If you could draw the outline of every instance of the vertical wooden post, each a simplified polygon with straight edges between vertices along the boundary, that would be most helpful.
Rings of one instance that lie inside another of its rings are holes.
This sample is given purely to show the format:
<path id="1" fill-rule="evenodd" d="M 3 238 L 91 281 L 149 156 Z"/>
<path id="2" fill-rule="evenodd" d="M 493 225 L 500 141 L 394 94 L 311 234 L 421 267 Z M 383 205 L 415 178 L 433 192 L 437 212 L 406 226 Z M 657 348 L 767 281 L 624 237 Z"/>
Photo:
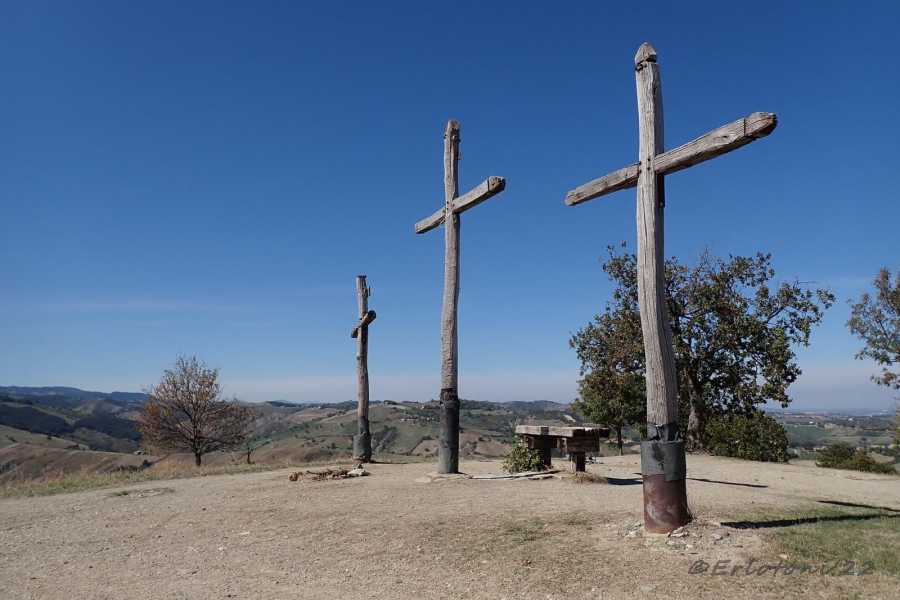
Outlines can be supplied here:
<path id="1" fill-rule="evenodd" d="M 586 452 L 577 451 L 570 453 L 570 460 L 573 464 L 573 469 L 575 473 L 582 472 L 586 472 Z"/>
<path id="2" fill-rule="evenodd" d="M 441 340 L 442 352 L 441 390 L 440 394 L 441 416 L 441 427 L 438 457 L 438 472 L 444 474 L 458 472 L 459 452 L 458 347 L 457 319 L 459 290 L 459 252 L 460 218 L 452 210 L 452 202 L 458 195 L 458 169 L 460 130 L 457 120 L 449 120 L 445 129 L 444 152 L 444 170 L 445 206 L 444 210 L 445 246 L 445 261 Z"/>
<path id="3" fill-rule="evenodd" d="M 649 531 L 669 531 L 690 521 L 686 496 L 684 447 L 678 431 L 678 402 L 675 359 L 665 294 L 664 233 L 664 206 L 665 202 L 663 176 L 654 170 L 654 157 L 664 151 L 661 83 L 656 52 L 648 42 L 640 46 L 635 57 L 636 81 L 639 127 L 639 173 L 637 185 L 637 264 L 639 305 L 645 353 L 648 433 L 648 440 L 642 443 L 642 466 L 644 497 L 645 528 Z"/>
<path id="4" fill-rule="evenodd" d="M 371 436 L 369 424 L 369 382 L 367 362 L 368 346 L 368 325 L 363 325 L 358 328 L 357 341 L 357 358 L 358 402 L 357 414 L 358 420 L 358 433 L 353 440 L 353 454 L 355 459 L 366 463 L 371 461 L 372 452 L 371 445 Z M 366 275 L 358 275 L 356 281 L 359 311 L 361 323 L 368 313 L 368 305 L 369 289 L 366 284 Z"/>

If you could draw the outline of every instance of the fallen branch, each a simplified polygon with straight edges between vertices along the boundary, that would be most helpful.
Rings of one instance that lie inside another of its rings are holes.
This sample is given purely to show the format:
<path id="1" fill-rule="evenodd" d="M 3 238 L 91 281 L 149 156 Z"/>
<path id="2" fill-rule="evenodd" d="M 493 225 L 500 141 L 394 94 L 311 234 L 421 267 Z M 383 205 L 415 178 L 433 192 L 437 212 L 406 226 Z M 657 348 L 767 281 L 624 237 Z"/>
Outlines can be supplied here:
<path id="1" fill-rule="evenodd" d="M 478 475 L 472 476 L 472 479 L 489 480 L 500 480 L 523 479 L 542 479 L 559 472 L 559 469 L 548 469 L 550 470 L 538 471 L 532 471 L 508 474 L 496 474 Z"/>

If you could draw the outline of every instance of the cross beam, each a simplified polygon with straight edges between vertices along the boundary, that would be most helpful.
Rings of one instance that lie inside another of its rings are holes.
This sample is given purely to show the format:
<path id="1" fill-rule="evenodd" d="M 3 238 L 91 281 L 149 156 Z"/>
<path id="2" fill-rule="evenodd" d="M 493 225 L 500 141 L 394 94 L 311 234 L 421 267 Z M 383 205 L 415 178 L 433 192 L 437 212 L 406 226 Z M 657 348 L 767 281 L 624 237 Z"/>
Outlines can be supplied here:
<path id="1" fill-rule="evenodd" d="M 670 174 L 732 151 L 770 134 L 777 127 L 777 117 L 774 113 L 756 112 L 711 131 L 681 146 L 653 157 L 653 171 L 659 175 Z M 616 191 L 637 186 L 640 170 L 640 163 L 634 163 L 578 187 L 568 192 L 565 199 L 565 205 L 573 206 Z"/>
<path id="2" fill-rule="evenodd" d="M 504 190 L 506 181 L 503 177 L 492 176 L 487 179 L 464 195 L 454 199 L 451 206 L 452 214 L 459 214 L 474 207 Z M 421 220 L 415 224 L 415 234 L 421 234 L 437 227 L 445 221 L 446 207 L 442 207 L 431 215 Z"/>
<path id="3" fill-rule="evenodd" d="M 351 331 L 351 338 L 356 339 L 359 333 L 362 328 L 366 327 L 376 319 L 376 311 L 370 310 L 361 318 L 355 327 Z"/>
<path id="4" fill-rule="evenodd" d="M 648 42 L 639 47 L 634 60 L 638 110 L 639 138 L 639 161 L 575 188 L 566 194 L 565 205 L 574 206 L 615 191 L 637 187 L 637 283 L 645 358 L 648 440 L 641 443 L 641 470 L 643 478 L 645 528 L 652 532 L 669 532 L 691 520 L 687 504 L 685 453 L 678 426 L 678 396 L 675 359 L 665 291 L 663 222 L 665 201 L 664 176 L 724 154 L 770 134 L 778 124 L 774 113 L 757 112 L 711 131 L 675 149 L 664 151 L 661 81 L 656 51 Z"/>
<path id="5" fill-rule="evenodd" d="M 462 196 L 458 196 L 458 170 L 460 131 L 458 120 L 450 120 L 447 124 L 444 137 L 444 181 L 445 201 L 443 207 L 428 217 L 417 222 L 414 229 L 417 234 L 425 233 L 443 224 L 445 231 L 444 287 L 442 302 L 441 339 L 441 429 L 438 453 L 438 473 L 445 474 L 458 472 L 459 450 L 459 417 L 460 407 L 458 395 L 458 337 L 457 322 L 459 291 L 459 246 L 460 214 L 505 190 L 505 178 L 493 176 Z"/>

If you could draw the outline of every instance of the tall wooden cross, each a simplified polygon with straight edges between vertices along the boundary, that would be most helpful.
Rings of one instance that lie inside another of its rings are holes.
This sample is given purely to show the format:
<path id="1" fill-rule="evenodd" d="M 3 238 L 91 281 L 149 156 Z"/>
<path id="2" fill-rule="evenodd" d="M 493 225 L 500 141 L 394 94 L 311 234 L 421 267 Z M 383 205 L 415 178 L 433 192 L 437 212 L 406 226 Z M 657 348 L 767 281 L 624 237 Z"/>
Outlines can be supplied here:
<path id="1" fill-rule="evenodd" d="M 358 401 L 357 413 L 358 419 L 358 433 L 353 440 L 353 457 L 362 462 L 370 462 L 372 457 L 371 436 L 368 417 L 369 413 L 369 382 L 367 361 L 368 349 L 368 325 L 376 319 L 376 312 L 368 309 L 368 299 L 372 291 L 366 286 L 366 275 L 357 275 L 356 282 L 360 319 L 351 331 L 351 338 L 357 339 L 357 357 Z"/>
<path id="2" fill-rule="evenodd" d="M 723 126 L 669 151 L 664 151 L 661 83 L 656 51 L 649 43 L 643 43 L 637 51 L 635 61 L 639 130 L 639 161 L 594 180 L 568 192 L 564 202 L 570 207 L 621 189 L 637 186 L 637 253 L 639 305 L 645 354 L 648 440 L 641 443 L 641 462 L 643 478 L 645 528 L 652 532 L 668 532 L 690 521 L 686 495 L 686 472 L 684 446 L 678 431 L 678 402 L 675 360 L 665 294 L 663 217 L 665 201 L 664 176 L 724 154 L 770 134 L 778 124 L 774 113 L 754 113 Z"/>
<path id="3" fill-rule="evenodd" d="M 458 196 L 458 170 L 460 131 L 459 123 L 455 120 L 448 120 L 444 137 L 444 185 L 445 199 L 444 206 L 430 216 L 415 223 L 415 232 L 419 235 L 444 224 L 445 234 L 444 285 L 443 295 L 441 339 L 442 361 L 440 401 L 441 407 L 441 428 L 438 457 L 438 472 L 444 474 L 458 472 L 459 448 L 458 348 L 457 319 L 459 288 L 459 255 L 460 213 L 470 209 L 504 190 L 505 178 L 492 176 L 462 196 Z"/>

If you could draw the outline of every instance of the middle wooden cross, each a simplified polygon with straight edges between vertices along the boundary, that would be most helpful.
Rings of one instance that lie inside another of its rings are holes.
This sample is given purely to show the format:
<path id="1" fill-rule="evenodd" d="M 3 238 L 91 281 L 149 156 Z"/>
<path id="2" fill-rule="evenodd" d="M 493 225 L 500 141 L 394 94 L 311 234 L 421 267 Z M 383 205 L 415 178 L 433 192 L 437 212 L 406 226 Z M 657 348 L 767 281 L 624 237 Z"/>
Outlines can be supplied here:
<path id="1" fill-rule="evenodd" d="M 442 355 L 441 389 L 440 393 L 441 423 L 438 457 L 438 474 L 458 473 L 459 453 L 459 419 L 460 405 L 458 395 L 458 345 L 457 320 L 459 289 L 459 256 L 460 214 L 504 190 L 505 178 L 493 176 L 462 196 L 458 196 L 458 171 L 460 128 L 457 120 L 449 120 L 445 129 L 444 144 L 444 183 L 445 199 L 444 206 L 430 216 L 416 223 L 415 232 L 420 235 L 444 223 L 445 233 L 444 287 L 443 294 L 441 339 Z"/>

